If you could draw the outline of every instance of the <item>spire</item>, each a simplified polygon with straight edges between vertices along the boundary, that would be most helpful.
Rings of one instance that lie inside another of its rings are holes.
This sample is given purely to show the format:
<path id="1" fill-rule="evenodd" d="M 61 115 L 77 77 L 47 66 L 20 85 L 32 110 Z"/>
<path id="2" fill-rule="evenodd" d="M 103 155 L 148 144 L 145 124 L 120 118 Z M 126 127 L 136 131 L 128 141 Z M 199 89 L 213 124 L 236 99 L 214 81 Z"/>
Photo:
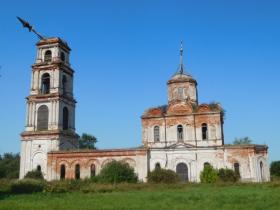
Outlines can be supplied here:
<path id="1" fill-rule="evenodd" d="M 32 32 L 36 34 L 40 40 L 46 39 L 45 38 L 45 37 L 38 33 L 33 27 L 34 26 L 31 26 L 28 22 L 23 19 L 19 17 L 16 18 L 22 23 L 23 27 L 28 28 L 29 32 Z"/>
<path id="2" fill-rule="evenodd" d="M 181 40 L 180 55 L 180 61 L 179 70 L 179 74 L 183 74 L 184 72 L 183 57 L 183 41 Z"/>
<path id="3" fill-rule="evenodd" d="M 190 75 L 186 72 L 186 71 L 183 61 L 183 41 L 181 40 L 180 44 L 180 48 L 179 52 L 180 56 L 180 61 L 179 66 L 176 70 L 175 75 L 174 73 L 173 77 L 176 76 L 182 77 L 183 75 L 188 76 L 192 76 Z"/>

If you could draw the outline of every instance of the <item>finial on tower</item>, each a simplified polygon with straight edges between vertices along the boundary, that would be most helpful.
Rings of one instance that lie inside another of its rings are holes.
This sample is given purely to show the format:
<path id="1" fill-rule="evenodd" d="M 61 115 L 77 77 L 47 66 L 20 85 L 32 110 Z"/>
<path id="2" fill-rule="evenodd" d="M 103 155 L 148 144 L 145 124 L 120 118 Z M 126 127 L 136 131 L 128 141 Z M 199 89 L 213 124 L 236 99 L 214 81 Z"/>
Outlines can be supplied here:
<path id="1" fill-rule="evenodd" d="M 28 22 L 23 19 L 19 17 L 16 18 L 22 23 L 23 27 L 25 27 L 29 29 L 29 32 L 31 32 L 31 31 L 37 35 L 40 40 L 45 39 L 45 37 L 38 33 L 33 27 L 34 26 L 31 26 Z"/>
<path id="2" fill-rule="evenodd" d="M 183 41 L 181 40 L 180 54 L 180 58 L 179 73 L 182 74 L 184 73 L 183 56 Z"/>

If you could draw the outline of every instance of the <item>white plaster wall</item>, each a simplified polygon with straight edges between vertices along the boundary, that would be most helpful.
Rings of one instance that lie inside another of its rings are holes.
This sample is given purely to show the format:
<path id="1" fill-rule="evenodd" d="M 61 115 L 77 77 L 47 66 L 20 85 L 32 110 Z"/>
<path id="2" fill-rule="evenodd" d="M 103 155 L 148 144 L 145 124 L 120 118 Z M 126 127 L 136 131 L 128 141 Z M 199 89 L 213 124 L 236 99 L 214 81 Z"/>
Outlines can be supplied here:
<path id="1" fill-rule="evenodd" d="M 216 149 L 208 148 L 195 150 L 195 149 L 178 148 L 176 149 L 151 149 L 149 163 L 151 171 L 154 170 L 156 163 L 160 163 L 161 168 L 169 169 L 175 171 L 177 164 L 181 162 L 186 164 L 188 167 L 188 173 L 189 181 L 194 182 L 200 182 L 200 174 L 204 167 L 204 163 L 209 162 L 215 169 L 224 168 L 229 168 L 234 170 L 234 163 L 229 161 L 227 151 L 222 149 Z M 265 181 L 269 181 L 270 177 L 269 170 L 269 166 L 267 157 L 262 155 L 254 155 L 252 158 L 248 155 L 247 157 L 235 156 L 236 159 L 240 166 L 241 181 L 260 182 Z M 259 162 L 262 161 L 263 163 L 263 176 L 261 179 Z M 220 154 L 223 154 L 223 157 L 220 157 Z"/>
<path id="2" fill-rule="evenodd" d="M 41 139 L 33 140 L 25 140 L 21 142 L 21 150 L 20 171 L 20 179 L 24 178 L 25 174 L 30 171 L 37 169 L 37 165 L 41 165 L 41 170 L 45 179 L 47 179 L 47 153 L 50 151 L 55 151 L 59 149 L 59 140 Z"/>

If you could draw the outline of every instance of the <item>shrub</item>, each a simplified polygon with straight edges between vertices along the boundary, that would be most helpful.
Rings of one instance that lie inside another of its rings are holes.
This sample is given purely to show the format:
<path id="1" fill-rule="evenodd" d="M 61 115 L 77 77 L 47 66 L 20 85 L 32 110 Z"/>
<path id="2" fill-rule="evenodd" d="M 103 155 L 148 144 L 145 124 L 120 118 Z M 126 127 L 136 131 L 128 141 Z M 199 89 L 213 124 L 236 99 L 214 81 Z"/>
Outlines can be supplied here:
<path id="1" fill-rule="evenodd" d="M 270 168 L 270 172 L 272 176 L 276 176 L 280 177 L 280 161 L 273 161 L 271 164 Z"/>
<path id="2" fill-rule="evenodd" d="M 29 171 L 25 176 L 24 178 L 33 179 L 43 179 L 43 176 L 41 171 L 37 170 L 32 170 L 34 171 Z"/>
<path id="3" fill-rule="evenodd" d="M 44 188 L 44 183 L 42 181 L 31 179 L 27 179 L 23 180 L 17 181 L 13 183 L 12 182 L 10 189 L 11 193 L 16 194 L 25 194 L 38 192 L 42 192 Z"/>
<path id="4" fill-rule="evenodd" d="M 202 183 L 214 183 L 216 182 L 218 178 L 218 174 L 217 170 L 216 170 L 210 165 L 205 165 L 203 170 L 200 174 L 200 179 Z"/>
<path id="5" fill-rule="evenodd" d="M 179 178 L 177 174 L 174 171 L 170 170 L 169 170 L 158 168 L 151 172 L 149 172 L 148 177 L 148 182 L 153 183 L 163 183 L 168 184 L 175 183 L 179 182 Z"/>
<path id="6" fill-rule="evenodd" d="M 3 194 L 8 194 L 10 191 L 11 182 L 13 182 L 9 179 L 0 179 L 0 196 Z M 1 201 L 1 197 L 0 199 Z"/>
<path id="7" fill-rule="evenodd" d="M 61 181 L 60 179 L 60 181 L 56 181 L 48 182 L 45 186 L 44 190 L 47 192 L 54 193 L 60 193 L 69 192 L 68 181 L 63 181 L 65 180 Z"/>
<path id="8" fill-rule="evenodd" d="M 133 168 L 129 166 L 129 164 L 123 162 L 117 161 L 113 160 L 115 161 L 110 162 L 107 164 L 105 166 L 100 172 L 98 179 L 100 182 L 107 183 L 122 183 L 120 182 L 136 183 L 137 181 L 137 177 L 135 173 Z"/>
<path id="9" fill-rule="evenodd" d="M 237 182 L 239 178 L 239 175 L 232 170 L 227 168 L 226 169 L 222 168 L 218 170 L 218 176 L 221 181 L 226 182 Z"/>

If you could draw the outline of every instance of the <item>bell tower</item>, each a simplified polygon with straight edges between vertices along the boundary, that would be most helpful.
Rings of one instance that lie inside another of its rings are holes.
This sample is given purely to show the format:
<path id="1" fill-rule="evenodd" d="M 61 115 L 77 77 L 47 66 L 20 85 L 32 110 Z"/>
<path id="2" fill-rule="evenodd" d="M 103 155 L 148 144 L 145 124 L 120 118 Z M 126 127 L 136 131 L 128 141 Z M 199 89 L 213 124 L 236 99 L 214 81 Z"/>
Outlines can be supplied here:
<path id="1" fill-rule="evenodd" d="M 27 98 L 26 120 L 25 131 L 21 133 L 21 151 L 20 178 L 23 178 L 27 172 L 34 170 L 41 170 L 45 178 L 48 179 L 47 164 L 47 153 L 51 151 L 64 150 L 73 149 L 77 147 L 77 142 L 78 136 L 75 131 L 75 106 L 76 102 L 73 96 L 73 79 L 74 71 L 71 67 L 69 60 L 69 55 L 71 50 L 66 42 L 59 38 L 45 38 L 40 40 L 37 44 L 37 52 L 35 64 L 32 65 L 30 94 Z"/>

